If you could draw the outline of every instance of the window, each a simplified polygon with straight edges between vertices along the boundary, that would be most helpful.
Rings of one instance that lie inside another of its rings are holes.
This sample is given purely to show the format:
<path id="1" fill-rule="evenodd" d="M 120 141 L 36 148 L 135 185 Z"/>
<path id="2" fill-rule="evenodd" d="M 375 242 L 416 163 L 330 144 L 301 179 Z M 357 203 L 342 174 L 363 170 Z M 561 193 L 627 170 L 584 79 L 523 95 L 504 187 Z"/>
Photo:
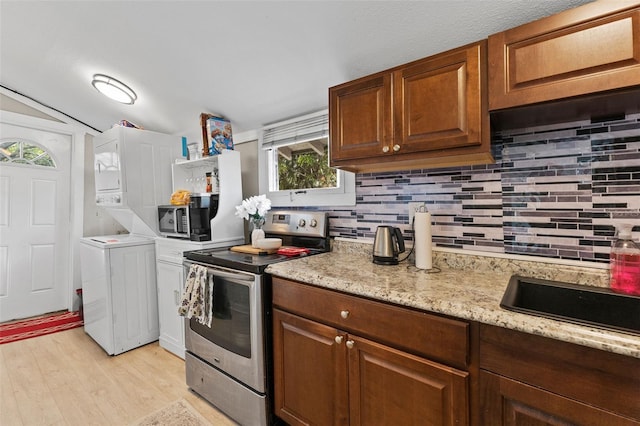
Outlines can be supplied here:
<path id="1" fill-rule="evenodd" d="M 50 167 L 56 168 L 56 166 L 54 161 L 50 154 L 35 144 L 20 140 L 11 140 L 9 141 L 0 141 L 0 162 L 22 164 Z"/>
<path id="2" fill-rule="evenodd" d="M 260 139 L 259 161 L 260 165 L 260 192 L 266 194 L 274 206 L 286 207 L 293 206 L 342 206 L 355 204 L 355 178 L 354 174 L 329 167 L 328 115 L 326 110 L 263 127 Z"/>

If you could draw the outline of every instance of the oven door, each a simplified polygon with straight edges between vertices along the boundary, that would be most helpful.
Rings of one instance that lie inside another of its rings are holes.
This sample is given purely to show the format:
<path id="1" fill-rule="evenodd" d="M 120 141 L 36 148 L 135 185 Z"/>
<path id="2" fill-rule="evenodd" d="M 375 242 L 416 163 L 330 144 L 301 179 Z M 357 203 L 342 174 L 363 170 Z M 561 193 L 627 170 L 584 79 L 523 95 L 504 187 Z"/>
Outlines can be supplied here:
<path id="1" fill-rule="evenodd" d="M 222 267 L 200 264 L 208 268 L 208 278 L 213 278 L 213 318 L 211 327 L 198 323 L 194 318 L 185 320 L 185 343 L 187 351 L 260 393 L 266 393 L 264 328 L 262 291 L 263 277 L 259 275 L 237 271 Z M 194 262 L 186 260 L 184 264 L 186 277 L 190 267 Z"/>

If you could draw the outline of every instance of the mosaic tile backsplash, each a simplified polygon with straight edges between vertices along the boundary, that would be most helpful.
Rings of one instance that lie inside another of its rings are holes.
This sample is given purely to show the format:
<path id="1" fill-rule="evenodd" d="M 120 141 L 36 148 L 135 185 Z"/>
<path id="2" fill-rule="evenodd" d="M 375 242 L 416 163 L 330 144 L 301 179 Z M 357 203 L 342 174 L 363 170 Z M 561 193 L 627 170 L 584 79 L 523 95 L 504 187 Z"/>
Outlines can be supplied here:
<path id="1" fill-rule="evenodd" d="M 634 223 L 633 236 L 636 242 L 640 240 L 640 113 L 597 122 L 583 121 L 497 132 L 492 135 L 495 164 L 463 167 L 358 174 L 356 178 L 356 207 L 330 209 L 330 235 L 352 238 L 373 238 L 377 225 L 386 224 L 401 227 L 406 240 L 411 240 L 413 233 L 409 221 L 407 202 L 423 201 L 432 215 L 433 241 L 437 246 L 498 253 L 519 254 L 595 262 L 608 262 L 610 247 L 615 237 L 615 223 Z"/>

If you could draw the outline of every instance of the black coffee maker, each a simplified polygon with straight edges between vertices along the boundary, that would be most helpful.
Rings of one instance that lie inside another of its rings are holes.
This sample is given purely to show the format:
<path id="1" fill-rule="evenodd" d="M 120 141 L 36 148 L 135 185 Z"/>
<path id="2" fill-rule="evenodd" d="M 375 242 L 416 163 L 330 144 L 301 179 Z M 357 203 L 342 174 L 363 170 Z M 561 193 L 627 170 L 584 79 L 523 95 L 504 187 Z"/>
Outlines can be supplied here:
<path id="1" fill-rule="evenodd" d="M 217 214 L 219 201 L 219 195 L 208 193 L 192 193 L 190 197 L 189 208 L 190 240 L 195 241 L 207 241 L 211 240 L 210 220 Z"/>

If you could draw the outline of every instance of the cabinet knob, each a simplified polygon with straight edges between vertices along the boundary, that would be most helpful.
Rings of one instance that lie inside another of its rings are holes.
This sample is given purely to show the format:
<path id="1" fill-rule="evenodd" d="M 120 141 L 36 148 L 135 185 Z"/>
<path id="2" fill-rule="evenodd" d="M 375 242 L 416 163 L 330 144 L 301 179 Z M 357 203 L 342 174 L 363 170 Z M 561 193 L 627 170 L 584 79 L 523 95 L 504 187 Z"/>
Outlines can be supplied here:
<path id="1" fill-rule="evenodd" d="M 400 149 L 400 145 L 396 144 L 393 147 L 393 151 L 396 152 L 398 152 Z"/>
<path id="2" fill-rule="evenodd" d="M 340 344 L 343 342 L 343 336 L 336 336 L 334 340 L 335 340 L 335 343 Z"/>
<path id="3" fill-rule="evenodd" d="M 384 146 L 382 149 L 383 153 L 387 153 L 389 152 L 389 148 L 388 146 Z"/>
<path id="4" fill-rule="evenodd" d="M 352 349 L 353 348 L 355 344 L 353 340 L 347 340 L 346 345 L 348 349 Z"/>
<path id="5" fill-rule="evenodd" d="M 343 319 L 347 319 L 349 316 L 350 312 L 347 310 L 342 310 L 340 314 Z"/>

